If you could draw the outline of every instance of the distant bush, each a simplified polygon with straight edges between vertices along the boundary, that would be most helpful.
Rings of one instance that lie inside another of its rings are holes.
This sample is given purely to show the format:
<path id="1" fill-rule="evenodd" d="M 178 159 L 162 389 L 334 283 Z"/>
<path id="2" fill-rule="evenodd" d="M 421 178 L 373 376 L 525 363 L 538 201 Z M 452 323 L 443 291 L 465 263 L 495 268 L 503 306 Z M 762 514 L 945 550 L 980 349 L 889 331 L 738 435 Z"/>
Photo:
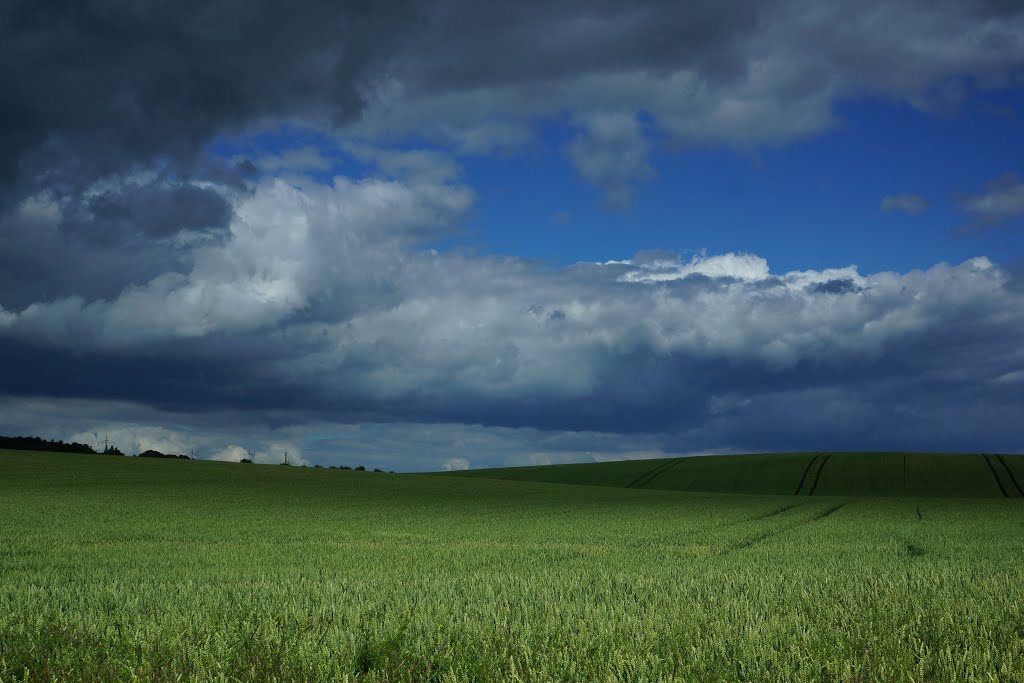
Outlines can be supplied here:
<path id="1" fill-rule="evenodd" d="M 177 454 L 167 454 L 151 449 L 141 453 L 137 457 L 159 458 L 170 459 L 176 459 L 191 460 L 190 456 Z"/>
<path id="2" fill-rule="evenodd" d="M 119 450 L 116 446 L 111 445 L 106 448 L 101 454 L 108 455 L 122 456 L 125 454 Z"/>
<path id="3" fill-rule="evenodd" d="M 360 465 L 355 468 L 356 471 L 365 471 L 365 467 L 361 465 Z"/>
<path id="4" fill-rule="evenodd" d="M 0 436 L 0 448 L 20 450 L 27 450 L 91 454 L 97 453 L 90 445 L 74 442 L 66 444 L 62 441 L 53 441 L 42 439 L 38 437 L 8 437 Z"/>
<path id="5" fill-rule="evenodd" d="M 251 464 L 253 461 L 253 460 L 249 458 L 243 458 L 238 462 L 243 463 Z"/>
<path id="6" fill-rule="evenodd" d="M 374 472 L 382 473 L 384 472 L 383 470 L 378 468 L 374 468 Z"/>
<path id="7" fill-rule="evenodd" d="M 342 465 L 337 468 L 344 470 L 350 470 L 352 469 L 351 466 L 343 465 Z"/>

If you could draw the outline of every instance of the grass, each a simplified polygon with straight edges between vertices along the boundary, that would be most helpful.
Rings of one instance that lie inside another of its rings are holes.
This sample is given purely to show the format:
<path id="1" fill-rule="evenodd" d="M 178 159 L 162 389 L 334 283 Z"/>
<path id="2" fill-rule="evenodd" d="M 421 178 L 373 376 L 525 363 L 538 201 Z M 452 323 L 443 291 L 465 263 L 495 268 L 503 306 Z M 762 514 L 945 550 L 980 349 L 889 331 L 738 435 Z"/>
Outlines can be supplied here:
<path id="1" fill-rule="evenodd" d="M 546 466 L 482 469 L 448 473 L 447 476 L 682 491 L 778 495 L 939 497 L 1022 497 L 1024 482 L 1024 457 L 955 454 L 897 453 L 784 453 L 641 460 Z"/>
<path id="2" fill-rule="evenodd" d="M 0 681 L 233 681 L 1005 681 L 1024 680 L 1024 508 L 1019 500 L 821 497 L 828 468 L 814 496 L 744 496 L 422 475 L 398 475 L 320 469 L 0 451 Z M 681 475 L 688 463 L 666 469 L 664 477 Z M 737 475 L 729 486 L 753 485 Z"/>

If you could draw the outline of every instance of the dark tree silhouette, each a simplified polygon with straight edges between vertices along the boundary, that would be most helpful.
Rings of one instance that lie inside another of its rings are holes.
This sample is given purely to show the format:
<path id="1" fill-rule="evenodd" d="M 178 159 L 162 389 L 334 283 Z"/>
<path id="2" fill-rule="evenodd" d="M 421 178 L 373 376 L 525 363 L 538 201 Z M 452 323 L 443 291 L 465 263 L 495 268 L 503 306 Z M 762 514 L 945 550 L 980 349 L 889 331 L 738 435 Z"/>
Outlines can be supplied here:
<path id="1" fill-rule="evenodd" d="M 75 442 L 68 443 L 46 440 L 39 437 L 10 437 L 0 436 L 0 448 L 20 450 L 28 450 L 73 453 L 96 454 L 95 450 L 89 445 Z"/>
<path id="2" fill-rule="evenodd" d="M 166 454 L 151 449 L 137 455 L 139 457 L 158 458 L 191 460 L 190 456 L 186 455 Z"/>

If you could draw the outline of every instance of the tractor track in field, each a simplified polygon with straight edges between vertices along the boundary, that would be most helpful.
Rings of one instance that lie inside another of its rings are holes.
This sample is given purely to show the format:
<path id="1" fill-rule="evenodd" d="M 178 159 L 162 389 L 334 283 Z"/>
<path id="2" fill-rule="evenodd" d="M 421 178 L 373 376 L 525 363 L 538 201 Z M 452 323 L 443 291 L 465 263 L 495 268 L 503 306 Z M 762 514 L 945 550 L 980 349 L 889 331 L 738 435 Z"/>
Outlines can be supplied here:
<path id="1" fill-rule="evenodd" d="M 793 509 L 807 504 L 805 503 L 798 503 L 794 504 L 781 506 L 762 513 L 720 525 L 721 528 L 726 528 L 758 521 L 769 519 L 787 512 Z"/>
<path id="2" fill-rule="evenodd" d="M 793 495 L 799 495 L 803 487 L 809 473 L 816 460 L 823 454 L 817 452 L 808 463 L 796 488 Z"/>
<path id="3" fill-rule="evenodd" d="M 1020 497 L 1024 497 L 1024 492 L 1013 471 L 1006 462 L 1002 454 L 996 454 L 995 457 L 1000 463 L 1006 471 L 1009 476 L 1010 480 L 1017 491 Z"/>
<path id="4" fill-rule="evenodd" d="M 813 496 L 821 478 L 821 474 L 828 461 L 831 457 L 833 453 L 826 453 L 818 468 L 812 485 L 808 494 L 808 496 Z"/>
<path id="5" fill-rule="evenodd" d="M 1002 493 L 1004 498 L 1010 497 L 997 473 L 990 456 L 988 454 L 984 454 L 983 456 L 987 465 L 990 470 L 993 477 Z"/>
<path id="6" fill-rule="evenodd" d="M 690 459 L 685 457 L 680 457 L 661 464 L 644 473 L 628 484 L 625 488 L 636 488 L 645 486 L 660 475 L 684 461 Z"/>
<path id="7" fill-rule="evenodd" d="M 845 503 L 841 504 L 837 504 L 815 514 L 812 521 L 816 521 L 827 517 L 844 507 Z"/>
<path id="8" fill-rule="evenodd" d="M 902 490 L 904 495 L 906 495 L 907 489 L 907 455 L 905 452 L 902 456 L 902 469 L 903 483 Z"/>
<path id="9" fill-rule="evenodd" d="M 808 518 L 776 528 L 767 530 L 729 544 L 723 548 L 719 555 L 725 555 L 755 546 L 784 533 L 819 521 L 828 517 L 847 505 L 849 503 L 840 503 L 828 507 L 815 513 Z"/>
<path id="10" fill-rule="evenodd" d="M 789 510 L 804 505 L 801 503 L 795 503 L 782 506 L 761 514 L 751 517 L 746 521 L 751 521 L 767 519 L 785 512 Z"/>
<path id="11" fill-rule="evenodd" d="M 806 505 L 808 503 L 794 503 L 794 504 L 779 506 L 768 511 L 740 519 L 720 524 L 715 528 L 726 528 L 772 518 L 795 508 Z"/>

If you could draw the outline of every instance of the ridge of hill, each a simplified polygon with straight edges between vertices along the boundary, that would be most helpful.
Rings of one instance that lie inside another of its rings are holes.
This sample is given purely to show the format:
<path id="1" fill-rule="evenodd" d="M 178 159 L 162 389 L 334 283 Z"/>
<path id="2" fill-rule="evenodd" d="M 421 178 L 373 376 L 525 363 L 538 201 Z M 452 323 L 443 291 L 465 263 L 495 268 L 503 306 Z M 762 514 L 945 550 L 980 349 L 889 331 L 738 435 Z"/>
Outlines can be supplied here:
<path id="1" fill-rule="evenodd" d="M 808 452 L 687 457 L 469 470 L 443 473 L 448 476 L 630 488 L 702 492 L 812 496 L 880 496 L 905 497 L 1024 498 L 1024 456 L 988 454 L 894 453 L 854 453 Z"/>

